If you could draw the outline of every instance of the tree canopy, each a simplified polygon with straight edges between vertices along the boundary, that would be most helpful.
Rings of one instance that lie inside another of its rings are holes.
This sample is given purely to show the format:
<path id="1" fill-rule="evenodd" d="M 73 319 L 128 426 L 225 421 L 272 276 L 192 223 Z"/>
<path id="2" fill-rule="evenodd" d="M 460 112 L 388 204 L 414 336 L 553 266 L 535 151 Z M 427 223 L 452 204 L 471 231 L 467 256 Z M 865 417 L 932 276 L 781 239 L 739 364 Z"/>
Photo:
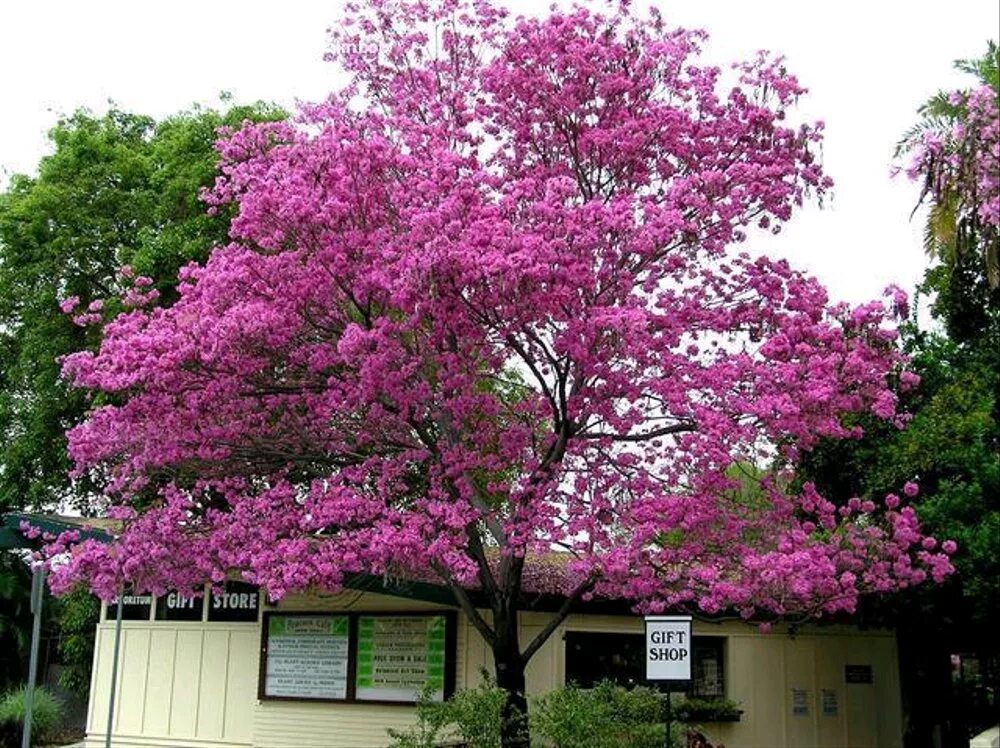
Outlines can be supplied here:
<path id="1" fill-rule="evenodd" d="M 904 431 L 871 425 L 864 440 L 825 444 L 810 457 L 809 473 L 832 497 L 877 496 L 903 479 L 919 478 L 923 495 L 916 507 L 929 532 L 957 539 L 962 550 L 955 558 L 959 573 L 950 583 L 960 588 L 965 610 L 949 610 L 952 616 L 984 633 L 992 631 L 1000 604 L 1000 290 L 993 279 L 1000 235 L 1000 138 L 1000 61 L 996 44 L 990 43 L 984 57 L 955 64 L 978 80 L 976 88 L 938 93 L 919 109 L 920 121 L 905 135 L 900 148 L 910 157 L 909 176 L 925 187 L 921 199 L 930 201 L 927 236 L 931 244 L 930 264 L 918 289 L 919 299 L 928 305 L 929 326 L 916 311 L 902 330 L 902 341 L 920 384 L 902 395 L 902 407 L 913 417 Z"/>
<path id="2" fill-rule="evenodd" d="M 60 302 L 73 296 L 99 304 L 121 292 L 120 266 L 128 264 L 151 279 L 167 304 L 173 297 L 178 268 L 189 261 L 205 259 L 210 246 L 227 240 L 228 216 L 208 216 L 199 201 L 199 190 L 213 185 L 218 157 L 214 145 L 219 127 L 279 117 L 283 113 L 271 106 L 232 106 L 224 112 L 198 108 L 157 122 L 149 117 L 113 109 L 101 117 L 82 110 L 60 120 L 49 134 L 53 153 L 42 159 L 36 176 L 14 175 L 0 197 L 0 508 L 38 508 L 88 493 L 94 486 L 85 479 L 70 484 L 64 432 L 82 418 L 88 398 L 64 385 L 59 374 L 59 357 L 96 345 L 99 335 L 76 324 L 58 309 Z"/>
<path id="3" fill-rule="evenodd" d="M 233 211 L 229 242 L 215 248 L 205 263 L 182 267 L 175 304 L 162 308 L 136 276 L 124 311 L 107 321 L 99 348 L 66 357 L 64 375 L 105 399 L 68 436 L 76 477 L 101 483 L 124 530 L 114 545 L 80 544 L 53 575 L 57 587 L 83 576 L 106 598 L 123 587 L 189 589 L 237 569 L 276 598 L 311 585 L 337 589 L 351 573 L 421 575 L 444 583 L 493 651 L 499 685 L 509 692 L 504 745 L 523 746 L 524 666 L 580 598 L 601 594 L 632 600 L 639 610 L 685 609 L 763 620 L 851 611 L 865 592 L 892 590 L 948 575 L 954 543 L 924 537 L 898 495 L 853 500 L 839 509 L 809 483 L 797 491 L 789 476 L 819 439 L 858 437 L 858 414 L 898 423 L 896 384 L 912 385 L 896 343 L 895 320 L 907 304 L 902 291 L 857 307 L 831 303 L 820 283 L 781 262 L 740 250 L 748 231 L 779 228 L 805 199 L 822 196 L 832 184 L 816 160 L 820 126 L 788 121 L 802 87 L 778 59 L 762 54 L 725 72 L 700 60 L 701 34 L 668 28 L 658 16 L 581 8 L 513 22 L 488 2 L 373 2 L 349 7 L 330 56 L 351 75 L 351 83 L 290 122 L 244 125 L 221 145 L 223 176 L 207 196 L 215 211 Z M 558 592 L 566 603 L 530 642 L 520 642 L 517 617 L 528 591 Z M 739 466 L 768 464 L 751 487 Z M 471 602 L 471 588 L 486 599 L 488 618 Z M 84 310 L 76 317 L 97 323 L 103 310 Z"/>
<path id="4" fill-rule="evenodd" d="M 927 745 L 936 731 L 961 743 L 969 729 L 996 723 L 996 675 L 996 615 L 1000 607 L 1000 289 L 996 286 L 998 179 L 1000 175 L 997 101 L 999 85 L 996 45 L 990 44 L 985 57 L 956 64 L 977 78 L 978 88 L 938 93 L 919 110 L 920 120 L 902 142 L 911 159 L 909 175 L 925 187 L 920 200 L 929 202 L 927 233 L 930 264 L 918 289 L 918 303 L 927 304 L 931 324 L 916 310 L 902 330 L 902 341 L 919 384 L 901 395 L 901 407 L 912 416 L 905 430 L 883 427 L 868 418 L 863 439 L 823 443 L 809 455 L 801 473 L 836 503 L 854 496 L 877 497 L 903 479 L 917 479 L 922 493 L 914 505 L 926 533 L 956 539 L 959 550 L 953 558 L 957 572 L 944 586 L 911 591 L 868 607 L 879 623 L 896 625 L 900 635 L 905 704 L 910 715 L 907 744 Z M 959 685 L 976 690 L 963 693 L 955 687 L 951 656 L 959 652 L 980 658 L 981 683 Z"/>

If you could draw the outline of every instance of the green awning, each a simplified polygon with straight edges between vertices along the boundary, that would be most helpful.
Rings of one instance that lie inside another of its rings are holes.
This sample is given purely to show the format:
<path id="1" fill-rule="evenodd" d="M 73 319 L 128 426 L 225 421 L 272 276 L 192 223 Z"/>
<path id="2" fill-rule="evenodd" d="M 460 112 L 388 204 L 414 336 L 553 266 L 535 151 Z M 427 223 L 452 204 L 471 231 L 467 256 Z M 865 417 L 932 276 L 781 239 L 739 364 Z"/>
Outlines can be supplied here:
<path id="1" fill-rule="evenodd" d="M 27 549 L 36 548 L 42 543 L 41 539 L 29 539 L 20 530 L 21 523 L 25 522 L 45 533 L 56 535 L 68 531 L 79 531 L 81 539 L 92 539 L 102 542 L 109 542 L 113 537 L 107 532 L 88 525 L 101 521 L 78 517 L 70 517 L 58 515 L 12 512 L 3 515 L 3 521 L 0 527 L 0 549 Z"/>

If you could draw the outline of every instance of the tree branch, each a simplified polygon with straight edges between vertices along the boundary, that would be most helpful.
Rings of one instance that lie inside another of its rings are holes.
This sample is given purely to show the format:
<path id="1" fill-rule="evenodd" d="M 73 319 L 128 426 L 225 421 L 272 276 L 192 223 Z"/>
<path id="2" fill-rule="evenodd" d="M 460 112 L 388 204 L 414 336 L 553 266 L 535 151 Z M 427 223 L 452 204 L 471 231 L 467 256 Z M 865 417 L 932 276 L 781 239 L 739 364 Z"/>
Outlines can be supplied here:
<path id="1" fill-rule="evenodd" d="M 432 562 L 431 566 L 440 577 L 445 581 L 459 605 L 468 618 L 490 646 L 494 646 L 496 639 L 495 633 L 472 603 L 466 590 L 457 583 L 451 575 L 440 563 Z"/>
<path id="2" fill-rule="evenodd" d="M 557 612 L 527 646 L 521 655 L 522 663 L 526 665 L 537 651 L 548 639 L 555 630 L 568 616 L 573 605 L 578 602 L 582 595 L 591 590 L 596 582 L 596 577 L 590 575 L 568 595 Z"/>
<path id="3" fill-rule="evenodd" d="M 691 432 L 695 430 L 695 424 L 688 422 L 671 425 L 643 433 L 627 434 L 622 434 L 603 432 L 579 432 L 574 436 L 584 439 L 608 439 L 619 442 L 639 442 L 663 436 L 680 433 Z"/>

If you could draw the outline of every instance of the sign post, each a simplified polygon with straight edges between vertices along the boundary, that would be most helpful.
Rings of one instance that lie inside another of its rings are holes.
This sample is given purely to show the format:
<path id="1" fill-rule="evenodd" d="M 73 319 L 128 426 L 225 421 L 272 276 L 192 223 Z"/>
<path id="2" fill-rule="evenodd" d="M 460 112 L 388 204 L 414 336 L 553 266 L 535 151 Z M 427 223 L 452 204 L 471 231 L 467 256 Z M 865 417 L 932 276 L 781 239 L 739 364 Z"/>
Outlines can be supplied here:
<path id="1" fill-rule="evenodd" d="M 691 679 L 692 647 L 692 616 L 658 616 L 645 616 L 645 640 L 646 680 L 664 682 L 668 684 L 665 708 L 665 748 L 672 748 L 671 727 L 671 696 L 672 686 L 687 685 Z"/>
<path id="2" fill-rule="evenodd" d="M 38 565 L 33 568 L 30 602 L 30 610 L 33 615 L 32 637 L 30 646 L 29 675 L 24 694 L 24 717 L 22 729 L 22 748 L 29 748 L 31 739 L 34 694 L 37 678 L 39 641 L 40 643 L 42 607 L 44 598 L 45 566 Z"/>

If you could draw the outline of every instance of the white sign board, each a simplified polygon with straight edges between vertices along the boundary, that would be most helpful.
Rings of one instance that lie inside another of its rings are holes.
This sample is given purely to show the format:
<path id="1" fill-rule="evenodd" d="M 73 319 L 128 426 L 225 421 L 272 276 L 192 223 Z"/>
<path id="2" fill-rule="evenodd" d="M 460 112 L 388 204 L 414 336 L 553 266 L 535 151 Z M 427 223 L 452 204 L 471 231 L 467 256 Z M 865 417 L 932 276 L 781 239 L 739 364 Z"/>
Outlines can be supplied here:
<path id="1" fill-rule="evenodd" d="M 691 679 L 692 646 L 692 618 L 688 616 L 646 616 L 645 621 L 645 635 L 646 679 L 652 681 L 686 681 Z"/>
<path id="2" fill-rule="evenodd" d="M 327 615 L 305 616 L 273 614 L 267 618 L 267 641 L 264 684 L 261 696 L 266 697 L 335 700 L 344 700 L 347 694 L 347 675 L 349 659 L 349 620 L 347 616 L 331 616 Z"/>

